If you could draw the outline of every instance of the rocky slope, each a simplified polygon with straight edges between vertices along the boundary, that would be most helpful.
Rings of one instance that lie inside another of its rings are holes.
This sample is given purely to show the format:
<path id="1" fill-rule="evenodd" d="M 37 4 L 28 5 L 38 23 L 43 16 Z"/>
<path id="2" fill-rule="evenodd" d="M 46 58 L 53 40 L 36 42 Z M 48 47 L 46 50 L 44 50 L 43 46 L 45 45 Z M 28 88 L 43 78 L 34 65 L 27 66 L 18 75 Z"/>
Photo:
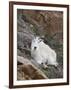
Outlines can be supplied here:
<path id="1" fill-rule="evenodd" d="M 44 42 L 47 44 L 56 51 L 57 55 L 57 60 L 59 64 L 58 68 L 56 68 L 53 66 L 49 66 L 47 67 L 49 68 L 45 69 L 37 64 L 37 63 L 33 61 L 35 60 L 32 60 L 32 64 L 36 66 L 35 67 L 39 68 L 36 70 L 40 69 L 41 72 L 43 72 L 43 74 L 47 77 L 51 79 L 52 78 L 62 78 L 63 76 L 63 14 L 62 12 L 50 11 L 45 11 L 29 10 L 23 10 L 19 9 L 21 10 L 18 9 L 17 14 L 17 52 L 18 56 L 25 58 L 27 58 L 31 63 L 30 59 L 31 61 L 30 47 L 32 38 L 36 35 L 37 35 L 41 36 L 39 37 L 44 36 Z M 19 59 L 18 62 L 18 68 L 17 72 L 18 70 L 17 76 L 18 74 L 18 80 L 27 79 L 40 79 L 37 77 L 41 76 L 39 75 L 39 71 L 38 74 L 36 74 L 34 78 L 31 78 L 31 76 L 28 77 L 26 74 L 24 67 L 24 64 L 19 63 Z M 27 68 L 28 74 L 30 70 L 31 71 L 31 73 L 33 68 L 29 70 L 29 68 Z M 27 78 L 26 79 L 24 75 L 22 78 L 22 72 L 25 76 L 26 75 Z M 31 66 L 26 66 L 29 67 Z M 23 68 L 23 72 L 22 70 Z M 33 73 L 32 74 L 33 76 Z"/>

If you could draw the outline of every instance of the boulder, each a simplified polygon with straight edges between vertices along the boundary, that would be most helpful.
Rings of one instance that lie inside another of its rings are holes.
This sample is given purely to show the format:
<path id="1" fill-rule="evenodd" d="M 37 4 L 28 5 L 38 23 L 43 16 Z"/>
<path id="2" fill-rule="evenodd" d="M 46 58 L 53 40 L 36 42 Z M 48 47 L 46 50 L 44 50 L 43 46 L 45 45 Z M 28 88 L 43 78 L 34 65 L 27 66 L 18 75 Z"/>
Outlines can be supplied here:
<path id="1" fill-rule="evenodd" d="M 33 80 L 38 79 L 36 80 L 41 79 L 47 79 L 48 77 L 38 68 L 29 60 L 23 57 L 19 56 L 17 58 L 18 62 L 22 63 L 22 65 L 18 65 L 17 74 L 17 79 L 20 80 L 27 80 L 32 79 Z"/>

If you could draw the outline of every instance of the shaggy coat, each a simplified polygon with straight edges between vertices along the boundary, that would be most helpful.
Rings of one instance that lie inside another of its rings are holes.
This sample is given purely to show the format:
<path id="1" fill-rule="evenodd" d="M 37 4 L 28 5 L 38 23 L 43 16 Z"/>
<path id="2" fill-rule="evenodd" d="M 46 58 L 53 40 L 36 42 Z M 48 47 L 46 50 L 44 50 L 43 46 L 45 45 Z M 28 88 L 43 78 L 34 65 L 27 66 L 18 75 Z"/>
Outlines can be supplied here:
<path id="1" fill-rule="evenodd" d="M 31 56 L 32 56 L 34 60 L 37 60 L 35 61 L 39 64 L 43 64 L 47 63 L 49 65 L 53 65 L 57 66 L 58 64 L 56 60 L 56 52 L 43 42 L 43 40 L 38 37 L 36 37 L 32 40 L 31 47 Z"/>

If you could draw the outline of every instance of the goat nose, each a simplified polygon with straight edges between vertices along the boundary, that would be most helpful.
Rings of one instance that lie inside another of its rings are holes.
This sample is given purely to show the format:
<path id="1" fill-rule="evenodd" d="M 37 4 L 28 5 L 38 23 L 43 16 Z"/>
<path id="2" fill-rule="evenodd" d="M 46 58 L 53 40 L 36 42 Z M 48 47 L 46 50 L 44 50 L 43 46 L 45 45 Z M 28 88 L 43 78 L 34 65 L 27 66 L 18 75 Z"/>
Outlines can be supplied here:
<path id="1" fill-rule="evenodd" d="M 37 47 L 34 47 L 35 51 Z"/>

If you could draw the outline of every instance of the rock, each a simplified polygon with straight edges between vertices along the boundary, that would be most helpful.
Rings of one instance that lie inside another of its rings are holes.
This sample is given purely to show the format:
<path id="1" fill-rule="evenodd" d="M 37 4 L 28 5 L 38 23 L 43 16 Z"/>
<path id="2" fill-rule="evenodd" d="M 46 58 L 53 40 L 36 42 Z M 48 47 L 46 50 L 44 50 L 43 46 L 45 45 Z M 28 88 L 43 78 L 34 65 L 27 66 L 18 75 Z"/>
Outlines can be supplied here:
<path id="1" fill-rule="evenodd" d="M 24 46 L 26 48 L 30 48 L 30 43 L 31 45 L 32 36 L 31 38 L 29 34 L 26 34 L 22 32 L 18 32 L 17 35 L 18 39 L 17 37 L 17 44 L 18 48 L 22 48 L 23 50 Z"/>
<path id="2" fill-rule="evenodd" d="M 23 54 L 18 48 L 17 50 L 17 55 L 19 56 L 23 56 Z"/>
<path id="3" fill-rule="evenodd" d="M 17 48 L 20 49 L 26 48 L 30 48 L 31 41 L 34 36 L 34 33 L 31 29 L 30 24 L 26 22 L 23 20 L 21 15 L 18 16 L 17 25 L 18 23 L 17 28 Z"/>
<path id="4" fill-rule="evenodd" d="M 19 56 L 17 58 L 18 62 L 22 63 L 22 65 L 18 65 L 18 70 L 16 71 L 18 71 L 17 75 L 17 79 L 20 80 L 29 79 L 27 80 L 32 79 L 47 79 L 47 76 L 38 68 L 33 64 L 32 63 L 31 61 L 23 57 Z"/>
<path id="5" fill-rule="evenodd" d="M 52 11 L 45 11 L 47 12 L 43 11 L 29 10 L 23 10 L 23 11 L 22 15 L 26 17 L 22 18 L 27 20 L 26 21 L 36 25 L 36 27 L 39 27 L 37 28 L 38 30 L 39 35 L 43 34 L 47 34 L 47 33 L 51 35 L 55 34 L 57 32 L 62 32 L 63 28 L 63 24 L 62 26 L 63 20 L 63 13 L 62 12 L 54 11 L 50 12 Z M 36 15 L 36 13 L 37 13 L 37 14 Z"/>

